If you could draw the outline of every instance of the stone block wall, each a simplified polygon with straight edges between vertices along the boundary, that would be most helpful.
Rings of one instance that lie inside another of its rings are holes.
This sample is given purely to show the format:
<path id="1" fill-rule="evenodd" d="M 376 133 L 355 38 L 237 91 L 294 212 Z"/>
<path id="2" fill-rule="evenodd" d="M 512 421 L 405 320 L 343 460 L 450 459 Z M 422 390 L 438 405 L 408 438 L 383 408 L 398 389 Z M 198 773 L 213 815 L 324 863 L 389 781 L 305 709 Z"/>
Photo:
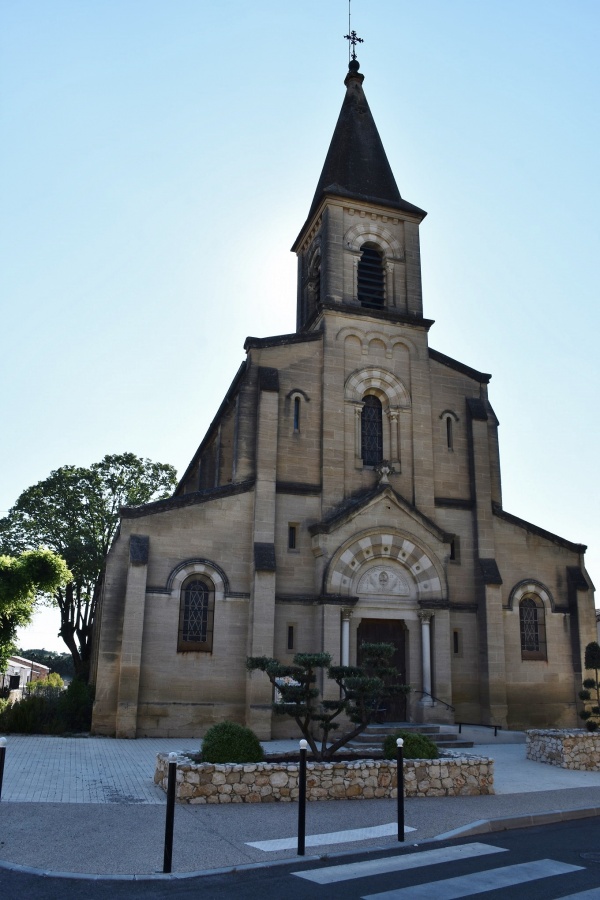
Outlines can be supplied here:
<path id="1" fill-rule="evenodd" d="M 281 802 L 297 801 L 299 770 L 298 763 L 215 764 L 195 763 L 189 757 L 178 755 L 176 799 L 193 804 Z M 397 797 L 396 761 L 366 759 L 349 762 L 307 763 L 307 800 L 327 800 L 393 798 Z M 434 760 L 406 760 L 404 769 L 405 797 L 493 795 L 493 760 L 486 757 L 457 757 Z M 168 754 L 160 753 L 157 757 L 154 781 L 166 791 L 168 774 Z"/>
<path id="2" fill-rule="evenodd" d="M 579 729 L 570 731 L 558 730 L 531 730 L 527 732 L 526 747 L 527 758 L 534 761 L 546 763 L 568 769 L 577 770 L 596 771 L 600 770 L 600 734 Z"/>

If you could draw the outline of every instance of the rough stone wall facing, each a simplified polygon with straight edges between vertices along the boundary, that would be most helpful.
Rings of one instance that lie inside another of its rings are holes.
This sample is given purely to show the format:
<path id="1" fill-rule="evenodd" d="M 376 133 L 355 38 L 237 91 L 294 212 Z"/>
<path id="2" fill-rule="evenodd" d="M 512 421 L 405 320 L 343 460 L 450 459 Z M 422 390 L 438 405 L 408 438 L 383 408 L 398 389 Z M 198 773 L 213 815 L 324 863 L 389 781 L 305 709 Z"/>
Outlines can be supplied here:
<path id="1" fill-rule="evenodd" d="M 188 756 L 178 755 L 176 799 L 193 804 L 290 802 L 298 800 L 299 765 L 292 763 L 218 764 L 194 763 Z M 397 798 L 396 762 L 387 760 L 358 760 L 354 762 L 307 763 L 307 800 L 327 800 Z M 405 760 L 404 769 L 405 797 L 469 796 L 494 794 L 494 765 L 492 759 L 484 757 L 457 757 L 434 760 Z M 168 754 L 160 753 L 157 757 L 154 781 L 166 791 L 168 776 Z"/>
<path id="2" fill-rule="evenodd" d="M 571 731 L 555 730 L 531 730 L 527 732 L 526 749 L 527 758 L 534 761 L 546 763 L 568 769 L 594 771 L 600 770 L 600 733 L 591 733 L 584 729 Z"/>

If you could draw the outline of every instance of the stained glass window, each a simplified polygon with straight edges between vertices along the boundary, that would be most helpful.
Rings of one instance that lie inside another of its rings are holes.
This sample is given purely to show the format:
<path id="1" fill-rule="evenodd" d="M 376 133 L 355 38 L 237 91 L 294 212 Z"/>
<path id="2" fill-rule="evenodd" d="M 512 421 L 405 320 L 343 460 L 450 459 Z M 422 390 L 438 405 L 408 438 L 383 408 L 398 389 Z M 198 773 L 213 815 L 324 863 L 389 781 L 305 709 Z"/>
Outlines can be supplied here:
<path id="1" fill-rule="evenodd" d="M 521 649 L 522 659 L 546 659 L 545 618 L 543 605 L 532 597 L 525 597 L 519 604 Z"/>
<path id="2" fill-rule="evenodd" d="M 182 593 L 180 612 L 179 635 L 178 647 L 179 651 L 196 650 L 212 651 L 214 607 L 214 593 L 212 589 L 205 581 L 195 579 L 185 583 Z"/>
<path id="3" fill-rule="evenodd" d="M 382 403 L 375 395 L 367 395 L 364 400 L 361 418 L 361 446 L 363 465 L 377 465 L 382 461 L 383 457 Z"/>

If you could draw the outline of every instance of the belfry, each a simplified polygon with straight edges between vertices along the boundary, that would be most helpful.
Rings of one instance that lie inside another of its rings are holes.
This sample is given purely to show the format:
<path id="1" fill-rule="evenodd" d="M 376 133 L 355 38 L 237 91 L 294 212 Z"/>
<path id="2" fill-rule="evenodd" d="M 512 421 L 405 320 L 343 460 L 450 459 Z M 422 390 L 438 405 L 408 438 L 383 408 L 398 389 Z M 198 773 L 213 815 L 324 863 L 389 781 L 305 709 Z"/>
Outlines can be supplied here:
<path id="1" fill-rule="evenodd" d="M 251 726 L 262 740 L 294 735 L 294 723 L 273 715 L 270 683 L 246 670 L 246 656 L 271 656 L 291 663 L 295 652 L 329 651 L 335 663 L 356 664 L 362 641 L 385 641 L 396 646 L 394 662 L 413 690 L 386 712 L 390 721 L 482 723 L 509 726 L 576 726 L 584 647 L 597 636 L 592 586 L 583 564 L 585 548 L 508 513 L 502 505 L 497 419 L 487 394 L 490 376 L 428 346 L 432 321 L 423 315 L 419 229 L 427 213 L 402 198 L 365 96 L 359 64 L 353 52 L 345 80 L 346 93 L 309 212 L 292 248 L 298 259 L 296 333 L 245 339 L 246 357 L 171 499 L 121 511 L 120 531 L 109 553 L 96 633 L 94 733 L 123 737 L 199 735 L 224 718 Z"/>

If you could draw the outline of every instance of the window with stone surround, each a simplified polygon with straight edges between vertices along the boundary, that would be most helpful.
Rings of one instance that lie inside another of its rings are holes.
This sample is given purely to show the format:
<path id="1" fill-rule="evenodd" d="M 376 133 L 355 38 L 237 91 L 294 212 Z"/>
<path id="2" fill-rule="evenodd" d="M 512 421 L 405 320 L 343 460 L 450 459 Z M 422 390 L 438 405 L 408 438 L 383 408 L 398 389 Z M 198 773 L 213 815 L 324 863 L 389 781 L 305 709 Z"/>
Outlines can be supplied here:
<path id="1" fill-rule="evenodd" d="M 367 243 L 362 246 L 357 272 L 357 288 L 358 300 L 362 307 L 380 309 L 385 306 L 385 293 L 384 264 L 382 252 L 373 243 Z"/>
<path id="2" fill-rule="evenodd" d="M 214 621 L 214 586 L 210 580 L 204 576 L 192 575 L 183 584 L 181 590 L 177 652 L 212 652 Z"/>
<path id="3" fill-rule="evenodd" d="M 519 605 L 520 636 L 521 644 L 521 656 L 523 660 L 547 660 L 547 654 L 545 620 L 545 609 L 542 600 L 534 594 L 529 594 L 520 600 Z"/>
<path id="4" fill-rule="evenodd" d="M 383 411 L 382 404 L 379 398 L 371 393 L 364 397 L 361 418 L 361 455 L 364 466 L 375 466 L 382 462 L 383 458 Z"/>

